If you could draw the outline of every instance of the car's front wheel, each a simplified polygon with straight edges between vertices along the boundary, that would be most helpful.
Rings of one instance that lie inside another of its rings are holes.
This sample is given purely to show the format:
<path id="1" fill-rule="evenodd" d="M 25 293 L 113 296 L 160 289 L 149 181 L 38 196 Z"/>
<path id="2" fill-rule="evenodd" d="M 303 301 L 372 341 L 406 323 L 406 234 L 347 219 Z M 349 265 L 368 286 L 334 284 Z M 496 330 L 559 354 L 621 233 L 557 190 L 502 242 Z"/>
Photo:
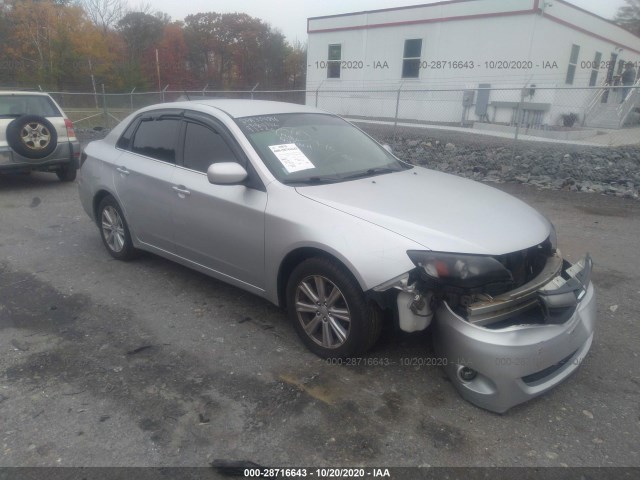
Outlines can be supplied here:
<path id="1" fill-rule="evenodd" d="M 290 276 L 287 287 L 287 302 L 288 312 L 298 334 L 307 347 L 322 358 L 343 358 L 363 353 L 374 345 L 380 335 L 382 315 L 378 308 L 368 301 L 357 282 L 349 272 L 335 260 L 317 257 L 305 260 L 296 267 Z"/>
<path id="2" fill-rule="evenodd" d="M 107 196 L 101 200 L 97 210 L 98 220 L 102 241 L 110 255 L 119 260 L 128 260 L 133 258 L 137 252 L 133 245 L 129 229 L 121 209 L 115 199 L 111 196 Z"/>

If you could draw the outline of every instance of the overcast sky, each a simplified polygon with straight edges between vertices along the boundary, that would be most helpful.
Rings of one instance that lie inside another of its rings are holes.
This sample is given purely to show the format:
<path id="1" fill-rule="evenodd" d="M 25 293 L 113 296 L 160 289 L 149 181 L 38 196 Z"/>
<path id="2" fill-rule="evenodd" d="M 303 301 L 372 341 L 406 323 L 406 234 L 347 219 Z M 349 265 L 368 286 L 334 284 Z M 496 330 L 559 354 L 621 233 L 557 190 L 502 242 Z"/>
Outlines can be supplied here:
<path id="1" fill-rule="evenodd" d="M 297 39 L 302 42 L 306 42 L 307 38 L 306 27 L 306 19 L 310 17 L 384 8 L 430 3 L 434 3 L 439 0 L 331 0 L 215 0 L 155 0 L 151 2 L 152 8 L 167 13 L 174 20 L 183 20 L 185 16 L 200 12 L 215 11 L 221 13 L 238 12 L 245 13 L 261 19 L 282 32 L 291 43 Z M 569 0 L 573 4 L 610 20 L 614 16 L 620 6 L 625 4 L 625 0 Z M 132 5 L 136 2 L 130 1 Z"/>

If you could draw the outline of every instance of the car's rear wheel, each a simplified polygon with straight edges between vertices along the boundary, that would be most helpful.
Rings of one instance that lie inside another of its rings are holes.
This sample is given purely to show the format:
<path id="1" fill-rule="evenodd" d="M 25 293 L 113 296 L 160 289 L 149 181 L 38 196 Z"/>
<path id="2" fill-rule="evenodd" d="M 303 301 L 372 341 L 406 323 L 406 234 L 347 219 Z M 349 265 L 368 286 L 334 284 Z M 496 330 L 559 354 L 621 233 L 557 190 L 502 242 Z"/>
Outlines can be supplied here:
<path id="1" fill-rule="evenodd" d="M 61 181 L 66 182 L 71 182 L 75 180 L 77 175 L 77 171 L 74 165 L 69 164 L 63 167 L 56 171 L 56 174 Z"/>
<path id="2" fill-rule="evenodd" d="M 287 303 L 289 315 L 300 338 L 311 351 L 324 358 L 343 358 L 363 353 L 374 345 L 380 335 L 382 316 L 378 308 L 368 301 L 357 282 L 349 272 L 335 260 L 317 257 L 303 261 L 295 268 L 289 279 L 287 287 Z"/>
<path id="3" fill-rule="evenodd" d="M 7 141 L 9 145 L 15 152 L 24 157 L 34 159 L 39 159 L 44 158 L 53 153 L 57 145 L 57 131 L 50 121 L 41 116 L 35 115 L 24 115 L 15 119 L 7 126 L 6 133 Z"/>
<path id="4" fill-rule="evenodd" d="M 133 258 L 137 252 L 133 245 L 129 229 L 121 209 L 115 199 L 111 196 L 106 196 L 100 203 L 97 210 L 98 216 L 98 220 L 102 241 L 110 255 L 119 260 L 129 260 Z"/>

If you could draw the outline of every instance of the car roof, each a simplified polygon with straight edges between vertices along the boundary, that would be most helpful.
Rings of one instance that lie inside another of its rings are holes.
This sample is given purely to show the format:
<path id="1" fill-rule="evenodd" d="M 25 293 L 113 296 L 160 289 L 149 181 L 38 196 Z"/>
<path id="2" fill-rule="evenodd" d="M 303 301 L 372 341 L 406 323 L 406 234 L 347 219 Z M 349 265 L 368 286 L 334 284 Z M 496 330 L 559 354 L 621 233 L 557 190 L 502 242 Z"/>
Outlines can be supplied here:
<path id="1" fill-rule="evenodd" d="M 210 108 L 214 108 L 222 111 L 233 118 L 239 118 L 251 116 L 288 113 L 328 113 L 318 109 L 304 105 L 283 102 L 259 100 L 221 99 L 209 99 L 201 100 L 195 99 L 190 101 L 167 104 L 163 104 L 163 107 L 180 108 L 192 108 L 197 105 L 199 110 L 204 111 Z M 158 107 L 158 104 L 153 107 Z"/>

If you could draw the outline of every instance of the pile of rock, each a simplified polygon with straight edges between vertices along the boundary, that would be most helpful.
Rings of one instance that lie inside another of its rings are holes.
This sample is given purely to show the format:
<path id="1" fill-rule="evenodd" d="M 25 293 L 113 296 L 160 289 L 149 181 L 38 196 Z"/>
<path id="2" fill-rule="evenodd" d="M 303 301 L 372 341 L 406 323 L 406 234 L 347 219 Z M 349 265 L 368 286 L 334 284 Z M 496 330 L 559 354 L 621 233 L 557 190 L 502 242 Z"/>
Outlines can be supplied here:
<path id="1" fill-rule="evenodd" d="M 473 135 L 462 143 L 454 143 L 433 138 L 417 138 L 413 136 L 393 136 L 372 132 L 381 142 L 390 144 L 398 157 L 415 164 L 481 181 L 527 183 L 543 189 L 559 189 L 609 194 L 637 199 L 640 186 L 640 147 L 636 146 L 602 148 L 598 147 L 569 146 L 562 144 L 519 142 L 504 146 L 504 140 L 497 139 L 498 146 L 487 145 L 487 140 L 483 139 L 480 145 L 473 143 Z"/>

